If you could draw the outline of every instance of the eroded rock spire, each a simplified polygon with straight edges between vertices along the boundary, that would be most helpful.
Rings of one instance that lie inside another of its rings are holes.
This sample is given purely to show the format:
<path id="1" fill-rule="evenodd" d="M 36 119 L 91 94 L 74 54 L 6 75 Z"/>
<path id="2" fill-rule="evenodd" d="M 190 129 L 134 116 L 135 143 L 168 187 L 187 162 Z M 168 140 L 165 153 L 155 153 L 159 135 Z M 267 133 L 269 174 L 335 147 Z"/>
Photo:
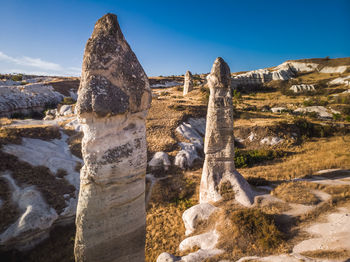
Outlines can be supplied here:
<path id="1" fill-rule="evenodd" d="M 249 185 L 246 181 L 237 171 L 234 164 L 234 145 L 233 122 L 233 112 L 232 95 L 230 85 L 231 78 L 230 73 L 230 68 L 223 59 L 219 57 L 214 62 L 211 72 L 207 77 L 210 92 L 207 115 L 205 141 L 204 149 L 205 155 L 205 159 L 201 181 L 200 190 L 200 203 L 213 202 L 219 201 L 222 197 L 220 193 L 220 188 L 223 183 L 228 182 L 230 183 L 235 194 L 235 199 L 240 203 L 246 206 L 252 205 L 254 200 L 254 195 Z"/>
<path id="2" fill-rule="evenodd" d="M 75 261 L 130 261 L 144 261 L 145 221 L 145 177 L 147 161 L 145 120 L 151 99 L 151 93 L 147 76 L 135 55 L 124 38 L 117 20 L 117 16 L 113 14 L 107 14 L 97 21 L 91 37 L 87 42 L 84 55 L 81 80 L 77 105 L 77 109 L 79 120 L 83 125 L 84 137 L 82 143 L 82 151 L 85 164 L 81 171 L 80 177 L 81 181 L 76 220 L 77 229 L 75 243 Z"/>
<path id="3" fill-rule="evenodd" d="M 193 90 L 193 77 L 190 71 L 187 71 L 184 78 L 184 84 L 183 93 L 184 97 L 186 95 Z"/>

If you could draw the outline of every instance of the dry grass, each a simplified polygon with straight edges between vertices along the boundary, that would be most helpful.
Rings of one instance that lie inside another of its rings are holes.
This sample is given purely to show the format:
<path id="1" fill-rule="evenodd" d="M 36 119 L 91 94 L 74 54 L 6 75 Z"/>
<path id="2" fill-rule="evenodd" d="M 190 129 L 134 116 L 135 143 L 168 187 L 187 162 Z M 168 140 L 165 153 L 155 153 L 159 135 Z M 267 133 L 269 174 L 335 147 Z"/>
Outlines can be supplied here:
<path id="1" fill-rule="evenodd" d="M 1 126 L 10 125 L 12 122 L 12 120 L 8 118 L 4 117 L 2 118 L 0 118 L 0 128 Z"/>
<path id="2" fill-rule="evenodd" d="M 4 179 L 0 178 L 0 198 L 3 202 L 0 211 L 1 209 L 0 216 L 0 232 L 3 232 L 8 226 L 9 225 L 15 222 L 19 214 L 18 210 L 16 206 L 12 201 L 11 192 L 10 188 L 8 184 Z"/>
<path id="3" fill-rule="evenodd" d="M 318 203 L 320 201 L 312 191 L 308 185 L 307 186 L 308 182 L 300 181 L 296 182 L 291 182 L 283 183 L 278 186 L 272 191 L 271 190 L 271 194 L 285 201 L 290 203 L 294 203 L 306 205 L 314 205 Z"/>
<path id="4" fill-rule="evenodd" d="M 21 138 L 23 137 L 40 139 L 48 141 L 49 140 L 56 139 L 60 139 L 61 135 L 59 131 L 59 128 L 54 126 L 33 126 L 27 125 L 29 126 L 17 127 L 4 127 L 0 128 L 0 145 L 3 144 L 11 143 L 20 144 L 21 142 Z"/>
<path id="5" fill-rule="evenodd" d="M 167 151 L 167 152 L 176 150 L 178 139 L 175 130 L 188 116 L 195 117 L 204 117 L 206 113 L 206 107 L 198 100 L 194 100 L 189 97 L 182 97 L 182 93 L 175 88 L 165 89 L 175 96 L 173 97 L 170 96 L 162 97 L 162 99 L 153 99 L 151 107 L 148 114 L 146 124 L 148 148 L 149 152 Z M 176 97 L 182 98 L 180 100 Z"/>
<path id="6" fill-rule="evenodd" d="M 82 142 L 83 134 L 82 132 L 77 132 L 73 130 L 65 129 L 64 131 L 69 137 L 67 141 L 68 144 L 71 152 L 74 155 L 82 159 L 81 142 Z"/>
<path id="7" fill-rule="evenodd" d="M 65 96 L 70 96 L 70 95 L 69 91 L 72 90 L 77 91 L 79 87 L 80 82 L 79 78 L 66 78 L 62 79 L 58 79 L 57 81 L 53 81 L 48 84 L 52 85 L 54 90 L 64 95 Z"/>
<path id="8" fill-rule="evenodd" d="M 182 220 L 182 214 L 185 209 L 179 208 L 173 204 L 165 206 L 159 206 L 151 208 L 147 213 L 146 224 L 147 222 L 146 247 L 145 249 L 146 253 L 146 261 L 151 262 L 156 261 L 157 257 L 163 252 L 168 252 L 174 254 L 178 254 L 179 250 L 178 248 L 180 243 L 184 238 L 185 229 Z"/>
<path id="9" fill-rule="evenodd" d="M 216 256 L 206 261 L 218 261 L 221 259 L 233 259 L 235 260 L 243 256 L 256 255 L 262 255 L 278 252 L 285 252 L 287 247 L 284 238 L 283 234 L 276 225 L 274 216 L 265 213 L 258 209 L 246 209 L 238 208 L 234 211 L 226 206 L 226 208 L 213 218 L 215 221 L 217 226 L 216 228 L 220 235 L 220 238 L 217 247 L 226 251 L 223 255 Z"/>
<path id="10" fill-rule="evenodd" d="M 324 169 L 337 168 L 350 168 L 350 154 L 349 150 L 350 146 L 350 135 L 345 135 L 347 136 L 339 137 L 323 138 L 307 142 L 299 146 L 292 149 L 291 150 L 294 154 L 284 158 L 283 161 L 275 162 L 268 165 L 261 165 L 256 167 L 240 169 L 238 170 L 246 177 L 260 177 L 270 181 L 275 181 L 287 179 L 287 180 L 313 174 L 317 171 Z"/>
<path id="11" fill-rule="evenodd" d="M 262 207 L 261 208 L 261 209 L 264 213 L 273 215 L 278 214 L 280 214 L 287 211 L 291 209 L 290 205 L 288 203 L 278 202 L 272 202 Z"/>
<path id="12" fill-rule="evenodd" d="M 173 254 L 180 254 L 178 247 L 180 243 L 185 237 L 185 231 L 182 219 L 183 212 L 190 207 L 198 202 L 198 188 L 200 176 L 200 172 L 198 171 L 193 172 L 189 171 L 183 173 L 182 171 L 170 170 L 171 173 L 179 172 L 166 179 L 159 182 L 153 187 L 151 199 L 147 213 L 146 249 L 146 261 L 152 262 L 163 252 L 169 252 Z"/>
<path id="13" fill-rule="evenodd" d="M 350 250 L 317 250 L 315 251 L 309 251 L 301 253 L 303 255 L 309 257 L 322 259 L 348 259 L 350 256 Z M 347 261 L 349 260 L 345 260 Z"/>

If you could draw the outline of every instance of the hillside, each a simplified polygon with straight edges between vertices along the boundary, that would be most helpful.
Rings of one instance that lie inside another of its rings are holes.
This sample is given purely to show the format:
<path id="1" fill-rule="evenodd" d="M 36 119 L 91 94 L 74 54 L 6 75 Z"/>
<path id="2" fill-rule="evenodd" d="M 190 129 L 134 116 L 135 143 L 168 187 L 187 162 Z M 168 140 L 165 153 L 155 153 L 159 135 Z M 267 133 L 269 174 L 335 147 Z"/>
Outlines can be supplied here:
<path id="1" fill-rule="evenodd" d="M 235 164 L 237 169 L 258 193 L 252 209 L 245 208 L 234 201 L 234 192 L 222 187 L 224 199 L 215 204 L 216 210 L 194 226 L 192 233 L 186 235 L 187 228 L 183 221 L 183 212 L 198 204 L 200 179 L 204 160 L 203 145 L 209 92 L 204 75 L 194 75 L 194 90 L 183 96 L 183 76 L 155 77 L 150 78 L 153 100 L 147 118 L 146 127 L 148 148 L 147 189 L 146 197 L 147 211 L 146 261 L 155 261 L 162 252 L 184 257 L 199 254 L 204 250 L 204 259 L 191 261 L 279 261 L 321 261 L 326 258 L 335 261 L 344 261 L 350 257 L 350 247 L 345 239 L 350 236 L 347 226 L 348 220 L 350 192 L 350 107 L 349 78 L 350 58 L 332 59 L 307 59 L 288 61 L 278 66 L 251 72 L 232 74 L 233 87 L 235 152 Z M 49 255 L 51 261 L 73 261 L 74 227 L 74 209 L 78 192 L 79 170 L 82 166 L 81 153 L 81 128 L 76 119 L 74 95 L 68 91 L 77 91 L 78 80 L 68 79 L 50 79 L 44 83 L 63 96 L 52 109 L 40 108 L 47 111 L 44 119 L 25 119 L 28 115 L 11 115 L 1 118 L 0 141 L 0 186 L 1 190 L 0 199 L 1 218 L 0 231 L 1 256 L 11 261 L 46 261 Z M 183 240 L 210 232 L 215 229 L 218 237 L 213 247 L 198 240 L 180 245 Z M 343 72 L 322 73 L 322 68 L 348 66 Z M 34 207 L 29 220 L 25 220 L 27 207 L 34 203 L 43 203 Z M 32 195 L 24 207 L 19 201 L 27 196 L 29 191 Z M 21 218 L 27 226 L 15 229 Z M 46 217 L 46 224 L 40 224 L 40 217 Z M 209 253 L 215 249 L 221 249 L 221 253 Z M 262 260 L 258 260 L 269 256 L 276 256 Z"/>

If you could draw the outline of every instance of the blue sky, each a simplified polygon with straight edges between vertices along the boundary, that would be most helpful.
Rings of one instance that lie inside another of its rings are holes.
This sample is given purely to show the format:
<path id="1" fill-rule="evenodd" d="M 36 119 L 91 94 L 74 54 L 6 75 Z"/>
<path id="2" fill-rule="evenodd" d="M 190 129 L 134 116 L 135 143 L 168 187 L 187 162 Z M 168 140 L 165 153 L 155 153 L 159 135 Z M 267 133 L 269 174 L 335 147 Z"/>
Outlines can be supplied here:
<path id="1" fill-rule="evenodd" d="M 334 0 L 330 1 L 320 0 L 287 1 L 279 0 L 250 0 L 238 1 L 220 0 L 184 1 L 180 0 L 166 1 L 127 1 L 67 0 L 53 1 L 19 0 L 0 0 L 0 72 L 16 72 L 64 75 L 79 75 L 85 44 L 92 32 L 95 22 L 108 11 L 117 14 L 123 33 L 149 76 L 162 75 L 182 74 L 187 70 L 197 73 L 209 72 L 215 58 L 221 56 L 229 63 L 232 72 L 250 70 L 277 65 L 288 59 L 294 59 L 330 56 L 332 58 L 350 56 L 350 0 Z"/>

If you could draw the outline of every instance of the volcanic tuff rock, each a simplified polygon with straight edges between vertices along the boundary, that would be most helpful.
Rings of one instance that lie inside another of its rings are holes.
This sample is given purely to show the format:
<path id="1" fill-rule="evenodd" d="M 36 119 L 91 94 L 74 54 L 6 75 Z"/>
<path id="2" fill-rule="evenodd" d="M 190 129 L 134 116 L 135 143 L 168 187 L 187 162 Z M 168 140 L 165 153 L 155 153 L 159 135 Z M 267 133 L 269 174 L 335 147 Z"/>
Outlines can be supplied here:
<path id="1" fill-rule="evenodd" d="M 220 194 L 220 187 L 222 183 L 229 182 L 232 188 L 235 193 L 235 197 L 238 202 L 246 206 L 252 205 L 254 200 L 254 195 L 249 185 L 243 177 L 236 171 L 234 163 L 234 146 L 233 123 L 233 113 L 232 94 L 230 86 L 231 82 L 230 75 L 230 68 L 223 59 L 219 57 L 214 62 L 211 72 L 207 77 L 210 92 L 207 115 L 205 141 L 204 147 L 205 159 L 201 181 L 200 190 L 200 203 L 213 202 L 219 201 L 222 198 Z"/>
<path id="2" fill-rule="evenodd" d="M 27 114 L 32 111 L 36 111 L 40 112 L 49 104 L 57 104 L 63 99 L 63 95 L 55 91 L 52 86 L 48 85 L 39 84 L 35 84 L 19 85 L 15 86 L 5 85 L 0 85 L 0 116 L 6 116 L 8 117 L 15 113 Z"/>
<path id="3" fill-rule="evenodd" d="M 314 85 L 301 84 L 299 85 L 292 85 L 290 88 L 291 91 L 292 89 L 294 93 L 297 93 L 311 91 L 315 91 L 315 89 Z"/>
<path id="4" fill-rule="evenodd" d="M 77 230 L 75 242 L 75 255 L 76 261 L 144 261 L 145 221 L 145 177 L 147 162 L 145 128 L 145 120 L 151 101 L 151 92 L 147 76 L 135 55 L 124 38 L 118 23 L 116 15 L 108 14 L 98 20 L 91 37 L 86 44 L 82 70 L 82 75 L 77 106 L 78 117 L 83 126 L 84 137 L 82 143 L 82 151 L 85 164 L 81 172 L 81 183 L 76 222 Z"/>
<path id="5" fill-rule="evenodd" d="M 193 77 L 190 71 L 187 71 L 185 75 L 184 84 L 183 93 L 184 97 L 186 95 L 193 90 Z"/>

